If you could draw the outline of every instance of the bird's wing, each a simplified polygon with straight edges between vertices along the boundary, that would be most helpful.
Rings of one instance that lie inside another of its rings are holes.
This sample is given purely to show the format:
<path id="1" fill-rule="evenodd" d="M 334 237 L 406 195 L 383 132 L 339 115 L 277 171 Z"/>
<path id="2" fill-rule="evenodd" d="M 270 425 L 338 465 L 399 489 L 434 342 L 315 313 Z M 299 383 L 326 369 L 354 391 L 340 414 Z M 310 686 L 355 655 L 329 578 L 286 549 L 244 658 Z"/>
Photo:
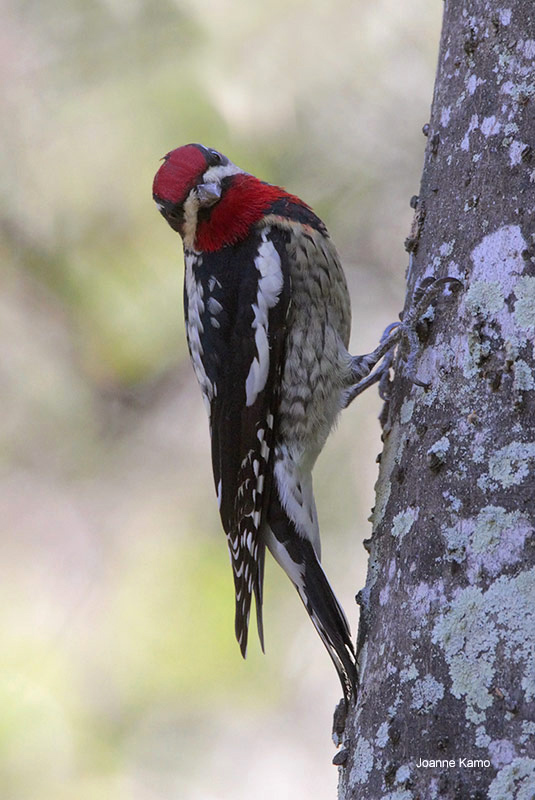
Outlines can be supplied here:
<path id="1" fill-rule="evenodd" d="M 192 308 L 189 309 L 188 338 L 194 363 L 197 356 L 204 373 L 199 379 L 209 407 L 212 442 L 212 464 L 222 523 L 227 535 L 236 592 L 236 634 L 242 653 L 245 657 L 252 592 L 255 594 L 259 635 L 263 648 L 262 613 L 262 592 L 265 545 L 261 530 L 271 486 L 271 458 L 276 426 L 280 379 L 284 356 L 285 324 L 289 301 L 289 273 L 284 232 L 267 227 L 250 236 L 241 245 L 202 255 L 202 267 L 196 271 L 202 297 L 193 315 L 198 317 L 192 330 Z"/>

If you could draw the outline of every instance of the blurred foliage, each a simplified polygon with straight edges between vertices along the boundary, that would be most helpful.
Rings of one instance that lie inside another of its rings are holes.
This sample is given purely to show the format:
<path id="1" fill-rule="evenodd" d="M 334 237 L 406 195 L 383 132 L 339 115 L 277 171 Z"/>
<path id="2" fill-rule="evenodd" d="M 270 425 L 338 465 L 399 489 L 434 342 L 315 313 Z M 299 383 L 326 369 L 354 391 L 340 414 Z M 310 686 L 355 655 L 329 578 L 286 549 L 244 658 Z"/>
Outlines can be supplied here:
<path id="1" fill-rule="evenodd" d="M 263 3 L 223 0 L 3 0 L 0 87 L 3 186 L 0 225 L 1 334 L 0 519 L 1 525 L 0 608 L 3 644 L 0 684 L 0 796 L 7 799 L 102 800 L 334 797 L 335 772 L 330 765 L 330 715 L 339 692 L 334 671 L 284 575 L 268 562 L 265 601 L 267 656 L 261 656 L 253 634 L 247 663 L 242 661 L 233 638 L 232 580 L 213 495 L 206 418 L 187 358 L 183 329 L 180 242 L 160 219 L 151 200 L 151 180 L 162 155 L 177 145 L 196 140 L 218 148 L 246 169 L 303 196 L 326 221 L 342 255 L 353 295 L 355 352 L 368 352 L 402 305 L 405 259 L 402 244 L 410 225 L 409 196 L 417 192 L 424 142 L 420 134 L 430 103 L 441 12 L 440 3 L 351 0 L 269 0 Z M 357 616 L 351 597 L 364 581 L 365 559 L 359 540 L 366 535 L 379 439 L 377 397 L 369 396 L 346 414 L 317 468 L 316 480 L 327 570 L 355 628 Z"/>

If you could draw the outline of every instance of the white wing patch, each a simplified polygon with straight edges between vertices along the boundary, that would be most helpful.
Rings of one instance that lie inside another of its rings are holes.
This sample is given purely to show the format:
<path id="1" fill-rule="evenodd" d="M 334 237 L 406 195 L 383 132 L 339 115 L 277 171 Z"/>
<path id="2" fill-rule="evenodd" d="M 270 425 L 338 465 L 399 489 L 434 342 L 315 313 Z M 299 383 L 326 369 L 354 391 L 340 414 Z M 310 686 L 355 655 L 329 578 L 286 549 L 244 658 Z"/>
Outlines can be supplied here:
<path id="1" fill-rule="evenodd" d="M 270 309 L 274 307 L 278 301 L 283 287 L 283 277 L 280 257 L 274 245 L 267 237 L 267 230 L 262 235 L 262 242 L 260 246 L 254 263 L 261 276 L 258 282 L 257 297 L 256 302 L 253 306 L 254 316 L 253 325 L 257 355 L 252 361 L 246 381 L 246 405 L 250 406 L 254 404 L 258 395 L 265 387 L 269 371 L 268 313 Z"/>

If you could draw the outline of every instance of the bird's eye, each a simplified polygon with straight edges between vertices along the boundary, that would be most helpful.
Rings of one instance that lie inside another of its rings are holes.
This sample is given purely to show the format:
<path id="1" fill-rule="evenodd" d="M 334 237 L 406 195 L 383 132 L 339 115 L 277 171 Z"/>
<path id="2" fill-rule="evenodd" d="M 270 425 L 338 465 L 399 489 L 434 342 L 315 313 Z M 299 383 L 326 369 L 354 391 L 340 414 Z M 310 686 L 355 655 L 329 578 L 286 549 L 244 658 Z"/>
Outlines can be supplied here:
<path id="1" fill-rule="evenodd" d="M 222 155 L 218 152 L 214 150 L 208 150 L 208 161 L 210 166 L 217 166 L 223 163 L 223 159 Z"/>

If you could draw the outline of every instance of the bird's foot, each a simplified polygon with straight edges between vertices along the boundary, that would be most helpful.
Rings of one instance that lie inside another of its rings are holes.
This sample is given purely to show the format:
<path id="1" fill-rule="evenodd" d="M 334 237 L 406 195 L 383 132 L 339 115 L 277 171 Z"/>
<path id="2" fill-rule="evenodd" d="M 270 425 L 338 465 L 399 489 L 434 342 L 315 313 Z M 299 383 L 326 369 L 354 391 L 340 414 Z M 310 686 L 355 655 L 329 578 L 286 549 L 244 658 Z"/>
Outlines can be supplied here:
<path id="1" fill-rule="evenodd" d="M 346 407 L 360 394 L 378 381 L 380 394 L 383 397 L 385 380 L 388 384 L 388 377 L 396 346 L 400 341 L 402 322 L 396 322 L 389 325 L 382 334 L 379 345 L 372 353 L 351 357 L 351 370 L 352 384 L 346 394 L 344 407 Z M 379 364 L 378 369 L 374 368 Z"/>
<path id="2" fill-rule="evenodd" d="M 433 319 L 436 301 L 446 286 L 451 290 L 459 290 L 464 285 L 456 278 L 447 277 L 439 279 L 427 278 L 416 288 L 411 305 L 401 321 L 390 324 L 383 333 L 378 347 L 371 353 L 351 358 L 351 375 L 353 383 L 346 393 L 345 408 L 360 394 L 375 383 L 379 382 L 379 393 L 382 399 L 387 399 L 390 381 L 389 376 L 397 345 L 400 345 L 400 357 L 405 362 L 407 377 L 415 384 L 426 389 L 430 387 L 416 377 L 416 359 L 429 322 Z"/>

